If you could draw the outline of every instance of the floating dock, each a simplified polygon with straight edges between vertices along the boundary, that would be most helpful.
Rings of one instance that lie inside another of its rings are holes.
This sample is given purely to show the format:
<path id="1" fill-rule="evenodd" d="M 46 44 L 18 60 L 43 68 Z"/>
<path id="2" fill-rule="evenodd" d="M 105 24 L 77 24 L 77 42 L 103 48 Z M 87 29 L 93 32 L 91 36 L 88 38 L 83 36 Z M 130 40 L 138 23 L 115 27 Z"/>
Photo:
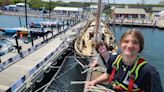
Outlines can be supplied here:
<path id="1" fill-rule="evenodd" d="M 118 25 L 125 26 L 129 26 L 134 27 L 132 26 L 145 27 L 149 27 L 156 28 L 154 27 L 159 28 L 164 28 L 164 22 L 163 24 L 164 20 L 164 19 L 154 20 L 145 20 L 131 19 L 113 19 L 109 21 L 109 24 L 112 25 Z"/>
<path id="2" fill-rule="evenodd" d="M 52 60 L 56 58 L 57 59 L 61 54 L 61 53 L 69 47 L 69 43 L 77 36 L 77 31 L 69 30 L 64 33 L 59 35 L 45 43 L 41 42 L 31 47 L 24 51 L 20 54 L 15 55 L 14 57 L 10 58 L 5 62 L 0 63 L 0 92 L 13 92 L 18 91 L 21 89 L 26 88 L 31 85 L 32 85 L 32 80 L 34 80 L 37 75 L 38 74 L 42 71 L 44 71 L 53 63 Z M 76 25 L 75 28 L 78 28 L 79 25 Z"/>

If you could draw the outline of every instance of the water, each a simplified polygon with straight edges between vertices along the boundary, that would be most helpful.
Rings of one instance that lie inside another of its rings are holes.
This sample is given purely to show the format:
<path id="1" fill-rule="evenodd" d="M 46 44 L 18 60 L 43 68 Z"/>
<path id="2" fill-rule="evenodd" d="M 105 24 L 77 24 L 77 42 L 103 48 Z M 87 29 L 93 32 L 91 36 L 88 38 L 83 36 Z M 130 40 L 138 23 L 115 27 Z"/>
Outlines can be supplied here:
<path id="1" fill-rule="evenodd" d="M 163 69 L 164 65 L 164 47 L 163 49 L 164 45 L 164 30 L 160 29 L 154 29 L 153 31 L 153 28 L 147 28 L 133 27 L 136 29 L 140 30 L 144 36 L 145 43 L 144 48 L 141 54 L 144 58 L 145 57 L 148 62 L 149 63 L 153 65 L 155 68 L 156 66 L 157 71 L 159 72 L 162 83 L 163 89 L 164 87 L 164 73 Z M 115 26 L 115 28 L 116 38 L 117 44 L 120 39 L 121 35 L 126 31 L 130 29 L 131 29 L 131 27 Z M 111 30 L 113 29 L 111 26 Z"/>
<path id="2" fill-rule="evenodd" d="M 8 27 L 6 28 L 11 27 L 16 27 L 25 26 L 26 24 L 25 17 L 23 16 L 18 16 L 4 15 L 0 15 L 0 28 L 4 28 Z M 28 20 L 28 24 L 30 24 L 32 22 L 37 22 L 49 20 L 48 18 L 42 19 L 44 18 L 33 17 L 29 17 L 27 18 Z M 55 20 L 54 18 L 53 20 Z"/>
<path id="3" fill-rule="evenodd" d="M 164 55 L 163 57 L 164 53 L 164 41 L 163 43 L 164 37 L 164 30 L 160 29 L 157 29 L 153 30 L 153 28 L 142 28 L 136 27 L 136 29 L 138 29 L 143 33 L 145 40 L 145 44 L 144 49 L 141 54 L 144 56 L 149 63 L 156 67 L 156 68 L 159 72 L 161 79 L 163 87 L 164 89 L 164 72 L 162 68 L 164 67 Z M 20 27 L 19 16 L 12 16 L 4 15 L 0 15 L 0 28 L 7 27 L 19 27 L 19 25 Z M 119 41 L 120 37 L 121 36 L 123 32 L 124 32 L 131 28 L 129 27 L 124 27 L 116 26 L 115 29 L 116 34 L 116 38 L 117 42 Z M 28 17 L 28 23 L 30 23 L 34 21 L 43 21 L 43 18 L 40 18 Z M 21 23 L 24 27 L 25 23 L 25 17 L 20 16 L 22 17 L 20 17 L 21 21 Z M 46 20 L 48 20 L 47 18 Z M 111 28 L 112 30 L 112 27 Z"/>

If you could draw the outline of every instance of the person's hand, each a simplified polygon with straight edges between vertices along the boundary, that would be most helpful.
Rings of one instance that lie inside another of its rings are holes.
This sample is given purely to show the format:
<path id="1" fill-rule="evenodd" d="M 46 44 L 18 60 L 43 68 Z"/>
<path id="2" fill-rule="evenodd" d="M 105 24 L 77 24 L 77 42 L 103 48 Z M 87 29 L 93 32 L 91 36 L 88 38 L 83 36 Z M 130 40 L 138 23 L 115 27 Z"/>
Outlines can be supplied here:
<path id="1" fill-rule="evenodd" d="M 97 84 L 96 79 L 85 83 L 85 87 L 86 89 L 90 89 L 91 88 Z"/>
<path id="2" fill-rule="evenodd" d="M 97 60 L 94 60 L 93 63 L 92 62 L 89 66 L 90 68 L 94 67 L 98 64 Z"/>

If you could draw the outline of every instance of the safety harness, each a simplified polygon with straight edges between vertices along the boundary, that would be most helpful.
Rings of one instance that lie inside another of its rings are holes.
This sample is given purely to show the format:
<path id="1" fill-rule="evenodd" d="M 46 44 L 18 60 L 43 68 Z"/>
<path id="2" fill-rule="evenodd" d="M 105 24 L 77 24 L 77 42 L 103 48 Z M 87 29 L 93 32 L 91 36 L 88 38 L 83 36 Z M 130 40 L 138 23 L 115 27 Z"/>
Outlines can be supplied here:
<path id="1" fill-rule="evenodd" d="M 118 55 L 115 60 L 112 64 L 112 71 L 109 77 L 109 81 L 112 85 L 113 88 L 117 90 L 122 91 L 133 92 L 131 91 L 135 92 L 139 92 L 143 91 L 139 88 L 133 88 L 134 82 L 138 77 L 138 74 L 139 70 L 141 67 L 142 66 L 148 62 L 146 61 L 145 60 L 145 59 L 141 57 L 139 58 L 138 58 L 133 67 L 128 74 L 128 75 L 130 79 L 129 80 L 128 87 L 124 85 L 121 83 L 120 83 L 116 80 L 113 81 L 114 76 L 116 71 L 119 69 L 119 65 L 122 58 L 122 56 L 120 55 Z"/>

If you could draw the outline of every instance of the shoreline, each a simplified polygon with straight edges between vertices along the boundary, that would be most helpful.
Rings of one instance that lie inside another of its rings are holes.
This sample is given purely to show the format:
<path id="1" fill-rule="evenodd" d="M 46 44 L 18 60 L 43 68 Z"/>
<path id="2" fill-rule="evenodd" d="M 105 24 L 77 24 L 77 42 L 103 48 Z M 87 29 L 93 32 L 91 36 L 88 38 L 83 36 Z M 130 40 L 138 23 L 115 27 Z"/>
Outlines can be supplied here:
<path id="1" fill-rule="evenodd" d="M 41 14 L 43 13 L 37 12 L 28 12 L 27 15 L 28 17 L 32 17 L 43 18 L 44 17 L 45 18 L 49 18 L 49 13 Z M 0 15 L 7 15 L 20 16 L 25 16 L 25 12 L 21 12 L 11 11 L 4 11 L 0 10 Z M 50 18 L 57 19 L 71 19 L 75 16 L 61 15 L 55 15 L 51 13 Z"/>
<path id="2" fill-rule="evenodd" d="M 111 19 L 109 23 L 110 24 L 111 24 L 115 23 L 116 25 L 131 26 L 137 26 L 146 27 L 150 27 L 154 28 L 155 27 L 160 29 L 164 29 L 164 19 L 154 20 L 149 20 L 143 19 L 145 20 L 133 19 Z M 72 18 L 77 17 L 73 15 L 55 14 L 51 13 L 50 16 L 50 18 L 55 19 L 65 19 L 63 20 L 70 19 L 74 19 Z M 43 13 L 38 12 L 30 11 L 32 12 L 28 12 L 27 15 L 29 17 L 44 18 L 49 18 L 49 13 L 41 14 Z M 9 11 L 4 11 L 0 10 L 0 14 L 2 15 L 6 15 L 21 16 L 25 16 L 25 12 Z M 80 19 L 81 17 L 78 16 Z"/>

